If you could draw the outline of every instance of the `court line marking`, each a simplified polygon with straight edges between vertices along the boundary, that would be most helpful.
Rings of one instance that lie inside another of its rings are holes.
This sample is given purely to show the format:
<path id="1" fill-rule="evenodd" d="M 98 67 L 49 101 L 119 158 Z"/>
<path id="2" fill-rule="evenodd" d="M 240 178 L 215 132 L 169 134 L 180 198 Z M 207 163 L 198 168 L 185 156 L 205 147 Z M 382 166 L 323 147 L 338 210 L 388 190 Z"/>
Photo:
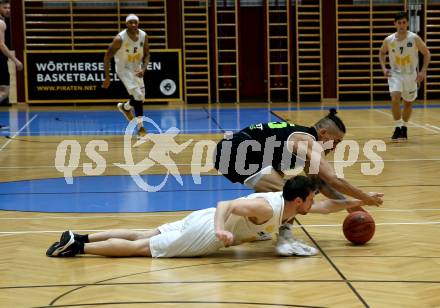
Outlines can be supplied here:
<path id="1" fill-rule="evenodd" d="M 179 214 L 178 213 L 162 214 L 155 214 L 155 211 L 148 214 L 130 215 L 123 215 L 123 213 L 118 214 L 114 215 L 107 215 L 85 216 L 49 216 L 27 217 L 0 217 L 0 221 L 3 220 L 36 220 L 59 219 L 70 219 L 74 220 L 89 219 L 97 219 L 116 218 L 120 219 L 129 218 L 138 218 L 149 217 L 153 218 L 158 217 L 182 217 L 194 211 L 192 210 L 186 210 Z M 385 212 L 420 212 L 440 211 L 440 208 L 435 208 L 431 209 L 421 208 L 420 209 L 414 208 L 416 209 L 375 209 L 369 212 L 372 213 Z"/>
<path id="2" fill-rule="evenodd" d="M 122 131 L 120 130 L 112 130 L 106 131 L 98 130 L 80 131 L 71 131 L 67 132 L 63 131 L 31 131 L 30 134 L 49 133 L 52 134 L 47 136 L 54 136 L 53 133 L 73 133 L 71 132 L 84 134 L 85 133 L 96 133 L 103 136 L 110 132 L 119 133 Z M 390 109 L 388 105 L 384 105 L 382 106 L 375 106 L 373 109 L 369 106 L 340 106 L 339 109 L 344 110 L 371 110 L 376 111 L 390 116 L 392 116 L 380 109 Z M 270 112 L 276 117 L 281 119 L 280 115 L 272 113 L 275 111 L 297 111 L 297 107 L 293 108 L 287 107 L 285 108 L 273 108 Z M 221 133 L 221 129 L 190 129 L 188 130 L 181 130 L 187 132 L 205 132 L 216 131 Z M 310 107 L 308 108 L 300 108 L 299 111 L 316 111 L 327 110 L 330 108 L 314 107 Z M 375 128 L 394 127 L 392 126 L 387 126 L 350 126 L 347 128 Z M 434 106 L 414 105 L 413 108 L 416 109 L 428 109 L 440 107 L 436 105 Z M 224 130 L 238 131 L 240 128 L 233 127 L 235 128 L 224 128 Z M 423 126 L 410 121 L 409 123 L 413 124 L 416 127 L 425 128 Z M 267 109 L 265 108 L 251 108 L 251 110 L 260 109 Z M 93 110 L 97 112 L 101 112 L 101 110 Z M 223 110 L 236 110 L 234 109 L 228 109 Z"/>
<path id="3" fill-rule="evenodd" d="M 0 290 L 13 289 L 40 288 L 50 288 L 67 287 L 88 286 L 95 287 L 108 286 L 144 285 L 181 284 L 214 284 L 237 283 L 344 283 L 344 280 L 330 279 L 313 279 L 279 280 L 273 279 L 275 280 L 198 280 L 190 281 L 192 280 L 174 281 L 156 281 L 134 282 L 124 282 L 102 283 L 97 284 L 93 283 L 88 284 L 82 283 L 58 284 L 36 285 L 22 285 L 0 286 Z M 434 280 L 381 280 L 367 279 L 363 280 L 359 279 L 346 279 L 351 282 L 378 283 L 394 283 L 427 284 L 438 284 L 440 281 Z M 338 257 L 346 257 L 350 258 L 354 256 L 335 256 Z M 378 256 L 376 257 L 390 257 L 390 256 Z M 397 258 L 402 256 L 391 256 L 392 257 Z M 418 256 L 414 256 L 414 258 L 421 258 Z M 367 256 L 371 258 L 376 256 Z M 438 257 L 430 257 L 430 259 Z M 360 256 L 355 256 L 357 258 Z"/>
<path id="4" fill-rule="evenodd" d="M 61 233 L 66 230 L 39 230 L 37 231 L 0 231 L 0 235 L 5 234 L 13 234 L 17 235 L 24 234 L 36 234 L 57 233 Z M 429 221 L 425 222 L 402 222 L 380 223 L 376 223 L 376 226 L 383 226 L 404 225 L 439 225 L 440 221 Z M 312 227 L 341 227 L 343 224 L 309 224 L 295 225 L 294 223 L 293 228 Z M 90 229 L 76 230 L 75 228 L 74 232 L 97 232 L 108 231 L 109 229 Z M 136 231 L 150 231 L 155 229 L 129 229 Z"/>
<path id="5" fill-rule="evenodd" d="M 0 235 L 6 235 L 10 234 L 11 235 L 30 234 L 36 234 L 55 233 L 61 233 L 67 230 L 48 230 L 40 231 L 42 230 L 39 231 L 2 231 L 1 230 Z M 111 229 L 90 229 L 76 230 L 75 228 L 74 232 L 99 232 L 108 231 Z M 129 230 L 140 231 L 150 231 L 155 229 L 131 229 Z"/>
<path id="6" fill-rule="evenodd" d="M 77 136 L 87 137 L 86 133 L 90 134 L 90 133 L 101 136 L 111 136 L 115 137 L 124 136 L 125 127 L 121 127 L 121 130 L 67 130 L 69 131 L 62 130 L 56 131 L 58 130 L 46 131 L 48 130 L 37 131 L 39 130 L 30 131 L 30 135 L 34 135 L 44 137 L 44 136 L 51 137 L 61 137 L 54 134 L 77 134 Z M 221 134 L 223 131 L 219 129 L 179 129 L 181 133 L 184 132 L 208 132 L 215 131 Z M 241 128 L 231 128 L 227 130 L 232 130 L 239 131 Z M 150 133 L 158 133 L 158 130 L 151 130 Z M 49 134 L 47 135 L 36 135 L 38 134 Z M 167 134 L 165 131 L 160 134 Z"/>
<path id="7" fill-rule="evenodd" d="M 399 225 L 435 225 L 440 224 L 440 221 L 429 221 L 425 222 L 409 222 L 381 223 L 375 223 L 376 226 L 380 226 Z M 340 227 L 343 225 L 341 224 L 303 224 L 302 226 L 307 227 Z M 293 228 L 300 228 L 302 227 L 300 226 L 293 225 Z"/>
<path id="8" fill-rule="evenodd" d="M 154 213 L 148 214 L 132 215 L 128 215 L 124 216 L 120 214 L 114 215 L 106 215 L 100 216 L 102 215 L 92 216 L 71 216 L 73 217 L 65 216 L 50 216 L 30 217 L 0 217 L 0 220 L 27 220 L 40 219 L 44 220 L 49 219 L 86 219 L 109 218 L 116 218 L 120 219 L 127 218 L 131 218 L 154 217 L 176 217 L 189 214 L 187 213 L 193 211 L 181 211 L 184 213 L 180 214 L 160 214 L 154 215 Z"/>
<path id="9" fill-rule="evenodd" d="M 215 262 L 202 263 L 189 265 L 170 267 L 161 268 L 161 269 L 150 270 L 128 274 L 120 275 L 102 280 L 97 281 L 92 284 L 98 285 L 104 282 L 113 281 L 117 279 L 132 277 L 145 274 L 149 274 L 153 273 L 184 269 L 199 267 L 205 266 L 209 266 L 221 264 L 239 263 L 248 262 L 252 262 L 256 261 L 260 262 L 265 260 L 270 261 L 276 259 L 272 257 L 273 258 L 245 259 L 239 260 L 235 260 L 231 261 L 231 260 Z M 88 285 L 82 285 L 80 286 L 65 292 L 53 299 L 49 304 L 49 306 L 53 306 L 57 301 L 66 296 L 81 289 L 90 286 Z"/>
<path id="10" fill-rule="evenodd" d="M 107 131 L 99 130 L 100 131 L 92 130 L 80 130 L 58 131 L 30 131 L 29 135 L 33 136 L 42 137 L 58 137 L 69 136 L 86 137 L 91 136 L 85 134 L 94 134 L 94 136 L 124 137 L 123 128 L 120 130 L 105 130 Z M 217 135 L 223 135 L 224 131 L 228 131 L 237 132 L 243 128 L 235 128 L 225 128 L 224 130 L 216 129 L 184 129 L 180 130 L 180 134 L 185 134 L 205 132 L 206 133 L 216 132 Z M 348 129 L 373 129 L 392 128 L 396 126 L 392 125 L 373 125 L 371 126 L 347 126 Z M 410 121 L 411 127 L 424 128 L 423 126 L 415 124 Z M 151 133 L 158 133 L 158 131 L 152 130 Z M 166 134 L 166 132 L 162 132 L 161 134 Z M 10 133 L 14 133 L 11 130 Z M 378 112 L 381 110 L 377 110 Z M 440 126 L 438 129 L 440 130 Z M 385 112 L 382 113 L 386 114 Z"/>
<path id="11" fill-rule="evenodd" d="M 433 129 L 440 131 L 440 127 L 430 124 L 426 123 L 428 124 L 424 124 L 427 126 Z"/>
<path id="12" fill-rule="evenodd" d="M 310 234 L 298 219 L 295 216 L 294 221 L 296 221 L 298 228 L 300 228 L 305 234 L 312 242 L 315 246 L 321 253 L 323 257 L 327 260 L 330 265 L 330 267 L 334 269 L 336 273 L 336 274 L 340 276 L 347 286 L 364 306 L 365 307 L 370 307 L 367 302 L 364 298 L 358 291 L 354 285 L 350 282 L 339 267 L 333 261 L 319 244 Z"/>
<path id="13" fill-rule="evenodd" d="M 36 114 L 18 131 L 3 144 L 1 148 L 0 146 L 0 152 L 19 134 L 24 129 L 39 115 L 37 114 Z"/>
<path id="14" fill-rule="evenodd" d="M 131 301 L 119 301 L 97 302 L 86 302 L 74 304 L 59 304 L 55 305 L 51 304 L 43 306 L 32 306 L 32 308 L 71 307 L 99 306 L 107 306 L 109 307 L 123 305 L 125 306 L 143 304 L 143 305 L 158 304 L 172 304 L 175 306 L 178 304 L 190 304 L 194 307 L 197 305 L 203 305 L 200 307 L 205 307 L 209 305 L 213 305 L 217 306 L 219 304 L 234 306 L 246 305 L 247 306 L 257 306 L 280 307 L 286 307 L 309 308 L 326 308 L 329 306 L 317 306 L 294 304 L 283 303 L 263 302 L 239 301 L 221 301 L 185 300 L 159 300 L 155 301 L 139 300 L 135 300 Z"/>
<path id="15" fill-rule="evenodd" d="M 440 161 L 440 157 L 436 158 L 418 158 L 396 159 L 369 160 L 357 160 L 354 162 L 355 164 L 359 163 L 382 162 L 402 162 L 425 161 Z M 45 166 L 39 165 L 37 166 L 16 166 L 6 167 L 0 166 L 0 169 L 26 169 L 30 168 L 35 169 L 52 168 L 56 168 L 58 165 L 47 165 Z M 152 168 L 156 166 L 200 166 L 200 164 L 182 164 L 177 163 L 173 164 L 158 164 L 151 167 Z M 114 165 L 113 166 L 114 162 L 107 162 L 107 168 L 121 168 Z M 142 166 L 146 167 L 151 165 L 143 164 L 127 164 L 127 166 L 137 166 L 142 167 Z M 339 161 L 329 160 L 328 163 L 345 163 L 348 161 Z M 146 176 L 151 175 L 164 175 L 162 174 L 142 174 Z M 59 165 L 60 168 L 65 167 L 64 165 Z M 214 165 L 212 165 L 212 169 L 214 169 Z M 79 165 L 77 169 L 81 168 Z M 119 161 L 114 163 L 120 163 Z M 190 175 L 192 174 L 187 174 Z"/>
<path id="16" fill-rule="evenodd" d="M 431 132 L 433 132 L 437 134 L 439 133 L 439 130 L 436 130 L 429 127 L 431 125 L 427 123 L 424 123 L 424 125 L 419 124 L 414 122 L 415 121 L 408 121 L 408 122 L 416 127 L 425 129 Z M 389 117 L 393 118 L 394 117 L 390 114 L 381 110 L 375 109 L 373 110 L 379 113 L 383 114 Z"/>

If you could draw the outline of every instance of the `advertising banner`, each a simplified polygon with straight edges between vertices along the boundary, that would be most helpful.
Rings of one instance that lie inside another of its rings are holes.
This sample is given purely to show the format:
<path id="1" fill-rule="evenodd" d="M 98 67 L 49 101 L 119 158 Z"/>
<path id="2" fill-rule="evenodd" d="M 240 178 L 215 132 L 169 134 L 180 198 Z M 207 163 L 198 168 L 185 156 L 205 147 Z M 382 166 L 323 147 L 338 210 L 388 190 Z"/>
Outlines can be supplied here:
<path id="1" fill-rule="evenodd" d="M 77 51 L 27 51 L 25 57 L 26 73 L 26 99 L 28 103 L 52 103 L 92 102 L 118 102 L 127 99 L 129 95 L 124 86 L 115 73 L 113 60 L 110 72 L 111 84 L 108 89 L 101 88 L 104 80 L 104 65 L 103 60 L 105 51 L 75 50 Z M 180 50 L 150 50 L 150 62 L 144 77 L 146 92 L 146 102 L 151 101 L 182 102 L 182 94 L 181 57 Z"/>

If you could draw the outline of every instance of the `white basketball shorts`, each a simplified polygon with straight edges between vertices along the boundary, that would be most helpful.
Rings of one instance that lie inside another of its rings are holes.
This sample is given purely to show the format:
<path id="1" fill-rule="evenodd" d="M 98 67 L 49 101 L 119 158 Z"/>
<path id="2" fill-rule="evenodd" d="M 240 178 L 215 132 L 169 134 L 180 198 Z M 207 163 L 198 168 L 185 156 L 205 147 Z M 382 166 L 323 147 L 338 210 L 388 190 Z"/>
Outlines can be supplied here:
<path id="1" fill-rule="evenodd" d="M 119 78 L 122 82 L 126 88 L 126 89 L 129 94 L 129 95 L 136 96 L 136 92 L 141 93 L 142 91 L 143 93 L 145 88 L 144 79 L 136 76 L 135 73 L 127 70 L 122 70 L 117 72 L 117 74 Z M 138 89 L 138 91 L 135 90 Z"/>
<path id="2" fill-rule="evenodd" d="M 215 208 L 207 208 L 209 209 L 199 210 L 194 212 L 181 220 L 175 222 L 162 225 L 158 228 L 161 234 L 154 236 L 150 239 L 150 249 L 152 257 L 159 258 L 184 257 L 189 257 L 202 256 L 214 253 L 224 246 L 223 242 L 217 239 L 215 232 L 214 222 Z"/>
<path id="3" fill-rule="evenodd" d="M 388 77 L 389 91 L 392 92 L 400 92 L 402 97 L 405 101 L 410 102 L 414 101 L 417 97 L 417 90 L 416 74 L 403 74 L 392 72 L 390 77 Z"/>

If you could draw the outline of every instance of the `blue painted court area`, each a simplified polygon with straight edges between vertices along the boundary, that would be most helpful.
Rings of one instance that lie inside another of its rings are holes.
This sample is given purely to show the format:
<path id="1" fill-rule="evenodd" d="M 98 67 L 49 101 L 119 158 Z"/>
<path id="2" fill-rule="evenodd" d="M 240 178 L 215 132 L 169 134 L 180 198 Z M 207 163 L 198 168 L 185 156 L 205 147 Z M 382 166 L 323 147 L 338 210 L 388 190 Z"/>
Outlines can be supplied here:
<path id="1" fill-rule="evenodd" d="M 12 113 L 6 112 L 0 112 L 0 123 L 11 128 L 6 131 L 0 131 L 0 135 L 12 135 L 19 131 L 22 127 L 29 123 L 18 135 L 23 136 L 46 136 L 69 135 L 123 135 L 127 126 L 127 122 L 120 112 L 116 111 L 55 111 L 21 112 Z M 143 123 L 150 133 L 158 133 L 163 132 L 172 127 L 177 127 L 181 133 L 191 134 L 210 133 L 221 133 L 227 130 L 236 131 L 251 124 L 262 122 L 279 121 L 280 119 L 273 114 L 266 108 L 241 109 L 237 108 L 229 109 L 202 108 L 197 109 L 155 110 L 145 111 L 144 115 L 156 123 L 154 124 L 147 122 Z"/>
<path id="2" fill-rule="evenodd" d="M 116 108 L 114 111 L 87 111 L 83 110 L 75 111 L 35 111 L 27 112 L 23 111 L 9 112 L 4 111 L 0 112 L 0 124 L 10 126 L 9 130 L 0 131 L 0 136 L 14 135 L 29 122 L 29 124 L 17 135 L 22 136 L 46 136 L 69 135 L 123 135 L 128 123 Z M 254 123 L 277 121 L 281 120 L 272 111 L 306 111 L 321 110 L 321 107 L 281 108 L 240 108 L 238 104 L 236 108 L 219 108 L 213 107 L 209 108 L 189 109 L 184 108 L 171 110 L 145 110 L 145 116 L 151 119 L 163 132 L 172 127 L 177 127 L 181 133 L 190 134 L 213 133 L 222 133 L 226 131 L 237 131 Z M 371 109 L 371 106 L 340 106 L 340 110 L 364 110 Z M 145 127 L 152 133 L 159 133 L 158 129 L 150 123 L 145 123 Z M 390 109 L 389 105 L 374 106 L 375 109 Z M 439 104 L 429 104 L 426 108 L 440 108 Z M 425 108 L 425 105 L 415 105 L 414 108 Z"/>
<path id="3" fill-rule="evenodd" d="M 183 185 L 181 185 L 170 175 L 164 187 L 157 192 L 146 192 L 140 189 L 130 176 L 116 176 L 82 177 L 75 178 L 72 185 L 66 183 L 64 178 L 23 181 L 0 183 L 0 209 L 5 210 L 48 212 L 144 212 L 194 210 L 215 206 L 218 201 L 240 197 L 251 192 L 245 186 L 231 183 L 222 176 L 203 176 L 200 184 L 195 184 L 191 176 L 182 176 Z M 46 136 L 97 135 L 122 135 L 127 125 L 125 118 L 117 111 L 80 111 L 0 112 L 0 123 L 10 125 L 10 130 L 0 132 L 3 136 Z M 203 108 L 199 109 L 155 110 L 144 112 L 157 126 L 146 123 L 146 128 L 152 133 L 164 132 L 171 127 L 177 127 L 183 133 L 197 134 L 204 133 L 222 133 L 226 131 L 235 131 L 254 123 L 280 120 L 268 108 L 232 109 Z M 157 185 L 164 179 L 165 175 L 151 175 L 141 177 L 151 186 Z"/>
<path id="4" fill-rule="evenodd" d="M 200 184 L 195 184 L 191 175 L 182 176 L 183 184 L 182 186 L 170 175 L 164 187 L 159 192 L 145 192 L 138 187 L 130 176 L 115 176 L 81 177 L 74 178 L 73 184 L 66 184 L 64 178 L 23 181 L 4 183 L 0 183 L 0 210 L 8 210 L 46 212 L 83 212 L 87 213 L 108 212 L 151 212 L 196 210 L 211 207 L 215 207 L 217 202 L 221 200 L 234 199 L 252 193 L 248 188 L 240 184 L 233 184 L 221 176 L 203 176 Z M 156 185 L 164 180 L 165 175 L 149 175 L 141 177 L 151 186 Z"/>

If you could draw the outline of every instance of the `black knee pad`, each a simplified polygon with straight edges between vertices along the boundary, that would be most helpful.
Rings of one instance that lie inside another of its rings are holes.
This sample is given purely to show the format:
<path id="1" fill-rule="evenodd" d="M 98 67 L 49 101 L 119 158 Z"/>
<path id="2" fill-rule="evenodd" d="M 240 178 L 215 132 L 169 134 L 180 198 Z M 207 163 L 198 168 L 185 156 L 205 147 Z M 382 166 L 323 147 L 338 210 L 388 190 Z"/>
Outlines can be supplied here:
<path id="1" fill-rule="evenodd" d="M 135 115 L 136 117 L 140 117 L 143 116 L 143 101 L 142 101 L 131 99 L 130 101 L 130 105 L 133 106 Z"/>

